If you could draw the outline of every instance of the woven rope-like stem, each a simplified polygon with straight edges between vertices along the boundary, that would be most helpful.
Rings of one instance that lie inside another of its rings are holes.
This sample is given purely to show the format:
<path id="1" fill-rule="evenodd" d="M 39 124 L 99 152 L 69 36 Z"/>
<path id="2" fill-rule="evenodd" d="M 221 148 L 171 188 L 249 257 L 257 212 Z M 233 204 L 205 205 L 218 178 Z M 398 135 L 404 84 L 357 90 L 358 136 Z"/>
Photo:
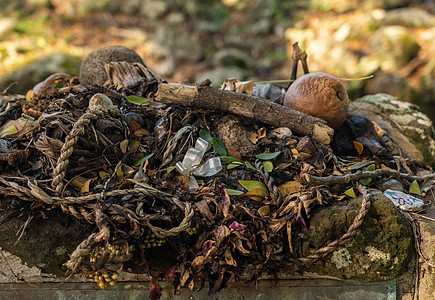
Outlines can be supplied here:
<path id="1" fill-rule="evenodd" d="M 365 187 L 360 187 L 363 193 L 363 199 L 361 207 L 358 214 L 354 219 L 352 225 L 348 229 L 346 233 L 338 239 L 330 243 L 326 246 L 317 250 L 314 254 L 304 257 L 298 258 L 299 261 L 305 263 L 312 263 L 317 260 L 326 256 L 330 253 L 335 251 L 341 246 L 347 242 L 351 237 L 355 235 L 369 209 L 371 204 L 370 200 L 370 196 L 371 196 L 368 192 Z"/>
<path id="2" fill-rule="evenodd" d="M 63 188 L 63 180 L 66 174 L 67 169 L 69 162 L 69 158 L 72 154 L 74 150 L 74 146 L 77 142 L 80 135 L 84 134 L 86 126 L 93 120 L 104 117 L 109 115 L 109 110 L 102 108 L 98 108 L 89 111 L 82 115 L 76 122 L 73 126 L 71 131 L 66 138 L 64 143 L 61 149 L 60 156 L 57 161 L 57 164 L 53 172 L 53 177 L 52 186 L 58 196 L 60 194 Z"/>
<path id="3" fill-rule="evenodd" d="M 72 253 L 70 256 L 70 258 L 64 265 L 66 268 L 74 272 L 76 271 L 76 270 L 80 265 L 84 257 L 92 253 L 92 246 L 95 242 L 94 240 L 95 236 L 99 233 L 92 233 L 92 234 L 88 236 L 88 238 L 81 242 Z"/>
<path id="4" fill-rule="evenodd" d="M 264 182 L 267 186 L 269 190 L 273 193 L 274 199 L 274 203 L 279 207 L 282 203 L 282 196 L 278 189 L 278 188 L 274 183 L 274 179 L 272 178 L 267 170 L 265 170 L 260 160 L 257 159 L 255 162 L 255 166 L 258 172 L 262 175 Z"/>

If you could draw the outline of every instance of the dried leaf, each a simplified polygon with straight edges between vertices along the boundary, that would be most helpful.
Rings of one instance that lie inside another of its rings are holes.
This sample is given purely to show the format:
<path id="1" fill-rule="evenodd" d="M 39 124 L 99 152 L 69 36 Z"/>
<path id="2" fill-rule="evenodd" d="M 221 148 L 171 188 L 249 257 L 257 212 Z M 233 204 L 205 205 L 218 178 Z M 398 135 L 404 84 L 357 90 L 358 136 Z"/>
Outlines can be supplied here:
<path id="1" fill-rule="evenodd" d="M 264 152 L 264 153 L 257 154 L 256 157 L 257 158 L 261 160 L 271 160 L 278 156 L 280 153 L 281 155 L 281 151 L 276 151 L 278 152 L 268 153 Z"/>
<path id="2" fill-rule="evenodd" d="M 125 154 L 126 153 L 128 149 L 129 141 L 130 140 L 127 139 L 123 140 L 120 144 L 120 148 L 123 154 Z"/>
<path id="3" fill-rule="evenodd" d="M 296 155 L 300 153 L 299 152 L 297 149 L 293 148 L 294 149 L 291 149 L 292 154 Z"/>
<path id="4" fill-rule="evenodd" d="M 245 193 L 242 191 L 231 189 L 226 189 L 228 194 L 228 195 L 232 195 L 236 196 L 234 195 L 240 195 Z"/>
<path id="5" fill-rule="evenodd" d="M 337 168 L 335 164 L 333 166 L 333 170 L 332 175 L 339 176 L 343 175 L 344 174 L 340 172 Z"/>
<path id="6" fill-rule="evenodd" d="M 339 195 L 341 196 L 337 196 L 336 200 L 339 201 L 343 200 L 346 196 L 347 195 Z"/>
<path id="7" fill-rule="evenodd" d="M 249 254 L 249 251 L 243 247 L 242 240 L 239 238 L 232 241 L 232 242 L 238 251 L 242 253 L 243 254 Z"/>
<path id="8" fill-rule="evenodd" d="M 132 119 L 131 118 L 128 122 L 128 125 L 131 132 L 134 132 L 140 129 L 142 129 L 142 128 L 139 123 Z"/>
<path id="9" fill-rule="evenodd" d="M 225 260 L 228 265 L 231 265 L 237 267 L 237 263 L 236 262 L 232 256 L 232 254 L 230 248 L 226 248 L 225 251 Z"/>
<path id="10" fill-rule="evenodd" d="M 3 138 L 10 135 L 16 134 L 18 131 L 17 127 L 9 122 L 8 121 L 5 125 L 0 128 L 0 138 Z"/>
<path id="11" fill-rule="evenodd" d="M 264 196 L 270 195 L 269 194 L 269 192 L 266 186 L 263 182 L 252 180 L 238 180 L 239 184 L 249 191 L 250 191 L 257 188 L 262 190 Z"/>
<path id="12" fill-rule="evenodd" d="M 266 130 L 265 128 L 261 128 L 255 132 L 251 133 L 250 140 L 253 144 L 255 144 L 262 138 L 266 136 Z"/>
<path id="13" fill-rule="evenodd" d="M 96 179 L 98 178 L 95 177 L 93 178 L 91 178 L 85 181 L 83 185 L 80 190 L 81 193 L 88 193 L 90 190 L 90 183 Z"/>
<path id="14" fill-rule="evenodd" d="M 250 139 L 251 143 L 256 144 L 258 141 L 258 136 L 256 132 L 252 132 L 250 135 L 249 141 Z"/>
<path id="15" fill-rule="evenodd" d="M 356 141 L 353 141 L 353 143 L 354 147 L 358 154 L 359 155 L 361 155 L 363 151 L 364 147 L 363 146 L 360 142 Z"/>
<path id="16" fill-rule="evenodd" d="M 292 242 L 292 222 L 288 221 L 287 220 L 286 226 L 287 236 L 289 247 L 290 253 L 294 253 L 294 250 Z"/>
<path id="17" fill-rule="evenodd" d="M 70 184 L 79 190 L 80 190 L 83 188 L 85 181 L 86 183 L 86 178 L 79 176 L 75 176 L 70 182 Z"/>
<path id="18" fill-rule="evenodd" d="M 240 93 L 244 93 L 250 95 L 254 94 L 253 93 L 254 82 L 252 81 L 245 81 L 241 82 L 236 82 L 235 85 L 236 90 L 235 91 Z"/>
<path id="19" fill-rule="evenodd" d="M 134 174 L 136 170 L 129 166 L 125 164 L 122 164 L 121 167 L 120 167 L 123 173 L 126 178 L 130 178 L 133 177 L 133 173 Z"/>
<path id="20" fill-rule="evenodd" d="M 302 152 L 300 152 L 300 155 L 305 158 L 310 158 L 312 155 L 308 153 Z"/>
<path id="21" fill-rule="evenodd" d="M 241 155 L 238 151 L 228 148 L 227 149 L 228 155 L 232 157 L 237 158 L 237 159 L 242 160 L 242 156 Z"/>
<path id="22" fill-rule="evenodd" d="M 409 190 L 409 192 L 414 194 L 421 195 L 420 187 L 417 180 L 414 180 L 411 184 Z"/>
<path id="23" fill-rule="evenodd" d="M 140 141 L 136 139 L 133 139 L 130 144 L 130 152 L 131 154 L 136 152 L 138 149 L 140 145 Z"/>
<path id="24" fill-rule="evenodd" d="M 260 188 L 255 188 L 245 193 L 245 197 L 246 196 L 250 198 L 255 201 L 261 201 L 265 198 L 264 191 Z"/>
<path id="25" fill-rule="evenodd" d="M 393 169 L 389 167 L 382 163 L 381 162 L 380 166 L 383 170 L 384 169 L 392 170 Z"/>
<path id="26" fill-rule="evenodd" d="M 262 161 L 262 165 L 265 170 L 270 173 L 271 172 L 273 171 L 273 163 L 270 161 Z"/>
<path id="27" fill-rule="evenodd" d="M 148 130 L 144 129 L 139 129 L 135 131 L 134 131 L 133 135 L 136 137 L 140 137 L 146 135 L 144 136 L 149 136 L 150 134 L 150 132 Z"/>
<path id="28" fill-rule="evenodd" d="M 30 132 L 39 124 L 39 120 L 34 120 L 33 118 L 21 117 L 16 120 L 11 120 L 7 122 L 1 127 L 0 128 L 0 138 L 3 138 L 7 136 L 9 137 L 18 138 Z"/>
<path id="29" fill-rule="evenodd" d="M 296 193 L 302 190 L 304 186 L 300 183 L 296 181 L 289 181 L 278 187 L 278 188 L 280 192 L 283 196 L 286 196 L 290 194 Z"/>
<path id="30" fill-rule="evenodd" d="M 248 226 L 246 225 L 241 224 L 236 221 L 234 221 L 230 224 L 229 228 L 236 231 L 241 231 L 243 230 Z"/>
<path id="31" fill-rule="evenodd" d="M 356 198 L 355 192 L 353 188 L 353 187 L 349 189 L 344 192 L 347 196 L 354 198 Z"/>
<path id="32" fill-rule="evenodd" d="M 270 214 L 270 209 L 269 205 L 265 205 L 258 209 L 258 212 L 260 216 L 264 217 Z"/>

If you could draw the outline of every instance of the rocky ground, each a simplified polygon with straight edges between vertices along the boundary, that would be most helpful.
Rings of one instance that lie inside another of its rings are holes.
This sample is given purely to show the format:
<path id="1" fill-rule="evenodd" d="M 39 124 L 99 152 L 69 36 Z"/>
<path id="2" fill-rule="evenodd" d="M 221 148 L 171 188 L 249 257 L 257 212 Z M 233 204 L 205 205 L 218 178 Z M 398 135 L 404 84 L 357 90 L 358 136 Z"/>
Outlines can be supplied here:
<path id="1" fill-rule="evenodd" d="M 341 78 L 354 78 L 375 74 L 373 79 L 346 82 L 351 101 L 364 94 L 386 92 L 404 100 L 419 104 L 433 119 L 435 115 L 431 107 L 435 101 L 435 61 L 431 54 L 435 51 L 435 5 L 432 1 L 414 0 L 379 1 L 336 0 L 288 1 L 218 0 L 200 1 L 193 0 L 147 1 L 94 1 L 74 0 L 67 3 L 55 0 L 23 1 L 4 1 L 0 26 L 0 90 L 5 89 L 12 81 L 20 82 L 9 92 L 24 93 L 35 84 L 54 72 L 63 72 L 78 75 L 80 60 L 93 49 L 110 44 L 122 44 L 135 49 L 145 60 L 148 66 L 167 81 L 196 82 L 208 77 L 218 86 L 225 78 L 234 77 L 241 79 L 268 80 L 289 79 L 291 46 L 296 41 L 308 52 L 310 71 L 326 72 Z"/>

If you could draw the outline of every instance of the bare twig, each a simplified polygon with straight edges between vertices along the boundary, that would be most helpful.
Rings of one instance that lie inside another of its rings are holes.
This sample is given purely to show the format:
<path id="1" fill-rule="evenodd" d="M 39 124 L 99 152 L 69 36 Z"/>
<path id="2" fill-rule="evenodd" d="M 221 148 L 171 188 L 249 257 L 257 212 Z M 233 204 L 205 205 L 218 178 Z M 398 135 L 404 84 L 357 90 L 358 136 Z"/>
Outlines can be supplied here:
<path id="1" fill-rule="evenodd" d="M 291 83 L 296 80 L 297 74 L 297 69 L 299 60 L 300 60 L 304 71 L 304 75 L 309 73 L 307 62 L 307 55 L 306 51 L 302 51 L 299 47 L 298 42 L 296 42 L 292 45 L 293 47 L 292 63 L 290 81 L 288 87 L 290 87 Z"/>

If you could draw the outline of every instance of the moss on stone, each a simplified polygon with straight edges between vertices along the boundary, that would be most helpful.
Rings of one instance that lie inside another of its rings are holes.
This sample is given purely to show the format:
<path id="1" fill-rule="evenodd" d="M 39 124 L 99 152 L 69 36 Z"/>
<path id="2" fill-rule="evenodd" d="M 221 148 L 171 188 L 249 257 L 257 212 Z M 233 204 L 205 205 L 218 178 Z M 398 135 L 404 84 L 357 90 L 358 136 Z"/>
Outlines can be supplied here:
<path id="1" fill-rule="evenodd" d="M 325 258 L 316 262 L 309 267 L 309 271 L 345 279 L 355 279 L 368 282 L 393 279 L 400 275 L 407 266 L 413 252 L 413 235 L 411 227 L 405 218 L 392 203 L 381 192 L 375 192 L 371 200 L 372 205 L 356 235 L 352 238 L 342 247 Z M 341 237 L 352 223 L 359 210 L 362 201 L 361 197 L 349 200 L 348 204 L 344 206 L 338 206 L 324 207 L 311 218 L 309 231 L 303 234 L 302 251 L 304 256 L 311 254 L 320 248 Z"/>

